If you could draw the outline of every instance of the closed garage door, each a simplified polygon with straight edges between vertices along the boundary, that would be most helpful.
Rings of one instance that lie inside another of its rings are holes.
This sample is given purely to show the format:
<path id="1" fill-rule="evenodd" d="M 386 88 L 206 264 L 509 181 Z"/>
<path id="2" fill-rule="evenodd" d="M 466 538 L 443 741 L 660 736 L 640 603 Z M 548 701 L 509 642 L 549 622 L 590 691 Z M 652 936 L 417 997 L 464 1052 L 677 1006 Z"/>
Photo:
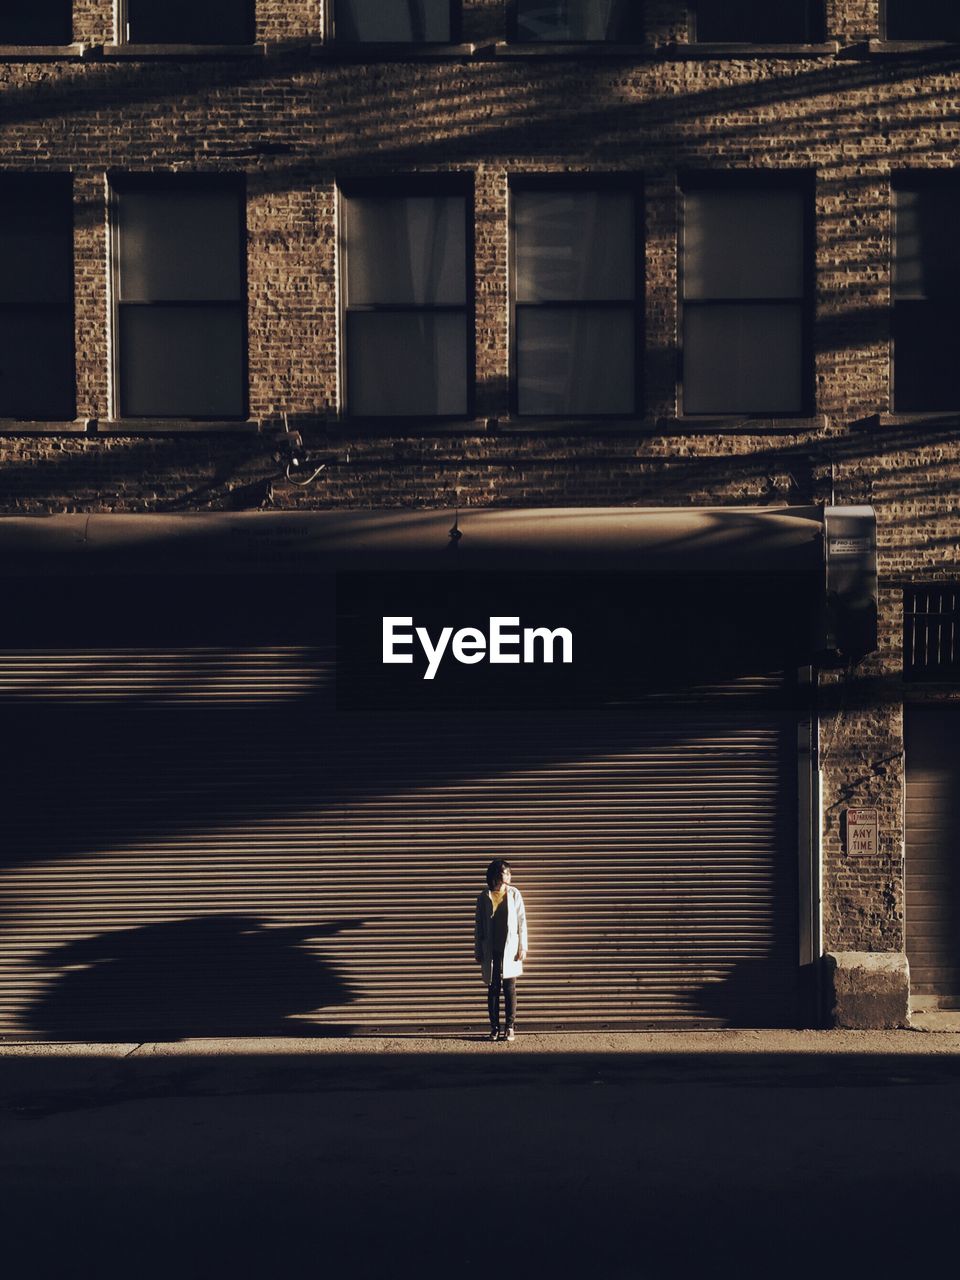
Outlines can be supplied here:
<path id="1" fill-rule="evenodd" d="M 906 788 L 905 915 L 907 952 L 911 975 L 911 997 L 914 1008 L 960 1008 L 960 716 L 954 707 L 907 707 L 906 712 Z"/>
<path id="2" fill-rule="evenodd" d="M 768 675 L 716 682 L 678 697 L 646 696 L 624 705 L 512 714 L 504 709 L 420 717 L 399 711 L 338 713 L 331 692 L 333 653 L 326 643 L 280 644 L 276 628 L 241 627 L 245 643 L 215 646 L 169 640 L 177 625 L 161 614 L 152 622 L 158 645 L 7 649 L 0 674 L 5 710 L 4 773 L 7 780 L 0 953 L 1 1034 L 64 1039 L 144 1039 L 206 1035 L 300 1034 L 478 1027 L 485 1021 L 483 992 L 472 956 L 472 909 L 489 859 L 508 856 L 526 900 L 532 938 L 518 1021 L 525 1027 L 793 1026 L 797 1019 L 796 713 L 782 679 Z M 285 606 L 276 598 L 269 607 L 232 587 L 231 595 L 275 620 Z"/>

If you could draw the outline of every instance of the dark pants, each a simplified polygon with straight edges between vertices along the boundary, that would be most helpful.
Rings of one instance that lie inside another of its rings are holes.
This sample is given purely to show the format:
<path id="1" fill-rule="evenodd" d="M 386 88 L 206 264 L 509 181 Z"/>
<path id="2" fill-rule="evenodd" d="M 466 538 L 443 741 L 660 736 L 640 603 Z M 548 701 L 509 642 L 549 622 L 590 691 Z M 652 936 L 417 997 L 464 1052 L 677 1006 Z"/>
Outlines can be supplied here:
<path id="1" fill-rule="evenodd" d="M 499 1028 L 500 1018 L 500 992 L 502 984 L 505 1001 L 505 1009 L 506 1025 L 510 1027 L 514 1026 L 516 1006 L 516 979 L 502 977 L 502 962 L 494 962 L 492 973 L 492 980 L 488 990 L 488 1009 L 491 1028 Z"/>

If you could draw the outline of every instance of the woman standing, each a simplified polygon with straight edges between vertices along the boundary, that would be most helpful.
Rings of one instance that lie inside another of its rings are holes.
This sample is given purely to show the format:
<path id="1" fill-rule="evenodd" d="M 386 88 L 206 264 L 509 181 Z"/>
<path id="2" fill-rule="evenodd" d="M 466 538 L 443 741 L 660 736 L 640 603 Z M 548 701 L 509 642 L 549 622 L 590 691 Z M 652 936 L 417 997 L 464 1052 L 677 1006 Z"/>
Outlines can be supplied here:
<path id="1" fill-rule="evenodd" d="M 505 1003 L 505 1039 L 510 1042 L 515 1039 L 516 979 L 523 973 L 522 962 L 526 957 L 528 942 L 524 903 L 521 894 L 511 883 L 512 875 L 510 865 L 506 860 L 496 859 L 489 864 L 486 872 L 487 890 L 478 897 L 475 916 L 475 959 L 482 967 L 483 979 L 488 988 L 488 1008 L 490 1023 L 490 1040 L 496 1042 L 500 1037 L 500 996 L 502 985 Z"/>

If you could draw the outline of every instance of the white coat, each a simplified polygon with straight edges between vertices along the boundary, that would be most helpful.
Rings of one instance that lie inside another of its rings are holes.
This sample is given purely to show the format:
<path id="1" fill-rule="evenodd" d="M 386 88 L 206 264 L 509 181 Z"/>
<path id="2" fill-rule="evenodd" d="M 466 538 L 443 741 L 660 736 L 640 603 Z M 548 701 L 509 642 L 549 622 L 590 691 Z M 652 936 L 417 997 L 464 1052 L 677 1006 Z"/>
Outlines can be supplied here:
<path id="1" fill-rule="evenodd" d="M 507 888 L 507 934 L 503 957 L 502 974 L 503 978 L 515 978 L 523 973 L 521 954 L 527 952 L 528 938 L 524 904 L 520 892 L 510 884 Z M 493 966 L 493 904 L 488 891 L 483 891 L 477 901 L 475 916 L 475 959 L 481 964 L 484 983 L 489 986 L 492 980 Z"/>

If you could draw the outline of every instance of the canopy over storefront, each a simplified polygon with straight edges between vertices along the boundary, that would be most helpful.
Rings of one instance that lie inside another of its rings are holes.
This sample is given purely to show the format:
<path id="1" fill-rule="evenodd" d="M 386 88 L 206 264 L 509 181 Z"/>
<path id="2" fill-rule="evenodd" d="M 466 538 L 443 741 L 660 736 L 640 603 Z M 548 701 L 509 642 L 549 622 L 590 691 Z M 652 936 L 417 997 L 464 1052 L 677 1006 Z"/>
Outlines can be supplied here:
<path id="1" fill-rule="evenodd" d="M 760 508 L 526 508 L 214 513 L 176 514 L 92 514 L 0 518 L 0 573 L 25 582 L 48 578 L 189 578 L 269 575 L 273 578 L 356 574 L 432 573 L 506 575 L 570 573 L 656 575 L 749 580 L 757 574 L 784 580 L 801 576 L 814 590 L 804 592 L 807 614 L 819 613 L 811 648 L 826 661 L 858 659 L 876 646 L 876 541 L 874 512 L 868 507 L 778 507 Z"/>
<path id="2" fill-rule="evenodd" d="M 0 554 L 4 573 L 129 571 L 182 573 L 321 572 L 370 569 L 425 570 L 457 567 L 484 569 L 601 569 L 645 572 L 687 568 L 729 570 L 812 568 L 825 562 L 825 539 L 838 516 L 854 519 L 873 550 L 873 512 L 868 508 L 797 507 L 757 508 L 528 508 L 397 510 L 352 510 L 179 514 L 89 514 L 0 518 Z"/>

